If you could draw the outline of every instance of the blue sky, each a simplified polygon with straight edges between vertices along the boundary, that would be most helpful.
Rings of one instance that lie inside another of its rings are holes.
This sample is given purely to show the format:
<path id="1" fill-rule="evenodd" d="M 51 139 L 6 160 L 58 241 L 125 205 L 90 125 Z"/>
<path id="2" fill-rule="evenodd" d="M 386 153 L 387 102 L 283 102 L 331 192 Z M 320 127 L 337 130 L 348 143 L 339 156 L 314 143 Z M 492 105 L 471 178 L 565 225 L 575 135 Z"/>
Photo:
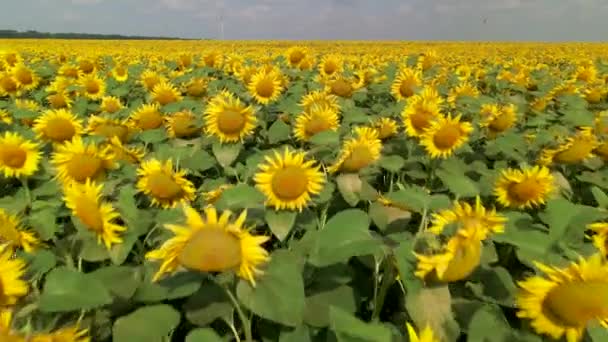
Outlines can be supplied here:
<path id="1" fill-rule="evenodd" d="M 396 40 L 541 40 L 546 41 L 607 40 L 608 24 L 608 0 L 311 0 L 10 0 L 3 4 L 0 14 L 0 27 L 21 30 L 31 29 L 54 32 L 112 33 L 134 35 L 162 35 L 192 38 L 219 38 L 218 17 L 223 11 L 225 39 L 373 39 Z"/>

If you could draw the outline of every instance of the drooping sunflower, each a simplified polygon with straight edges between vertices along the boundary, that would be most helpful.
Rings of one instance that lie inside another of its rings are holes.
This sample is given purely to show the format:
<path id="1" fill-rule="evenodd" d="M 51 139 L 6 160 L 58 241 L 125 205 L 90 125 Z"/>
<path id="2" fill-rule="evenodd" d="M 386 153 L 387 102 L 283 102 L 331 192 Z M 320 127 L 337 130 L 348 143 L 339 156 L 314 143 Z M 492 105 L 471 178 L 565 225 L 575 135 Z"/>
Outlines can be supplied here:
<path id="1" fill-rule="evenodd" d="M 371 165 L 381 157 L 382 143 L 378 136 L 377 130 L 367 127 L 357 127 L 353 130 L 355 136 L 345 141 L 340 152 L 337 160 L 332 166 L 327 169 L 329 173 L 341 172 L 353 173 Z"/>
<path id="2" fill-rule="evenodd" d="M 30 176 L 38 170 L 41 153 L 37 144 L 26 139 L 17 133 L 13 132 L 5 132 L 0 138 L 0 172 L 6 177 L 25 177 Z"/>
<path id="3" fill-rule="evenodd" d="M 498 203 L 506 207 L 512 207 L 521 209 L 535 207 L 543 205 L 554 189 L 554 178 L 549 169 L 541 166 L 533 166 L 521 170 L 513 169 L 509 169 L 502 171 L 496 183 L 494 192 L 497 198 Z"/>
<path id="4" fill-rule="evenodd" d="M 37 135 L 38 139 L 55 143 L 62 143 L 82 134 L 83 132 L 83 128 L 82 121 L 77 118 L 76 116 L 66 109 L 57 109 L 55 110 L 47 110 L 42 115 L 35 119 L 33 126 L 33 130 Z"/>
<path id="5" fill-rule="evenodd" d="M 88 121 L 86 132 L 91 135 L 95 135 L 105 137 L 108 141 L 114 137 L 117 137 L 122 143 L 127 142 L 134 131 L 134 129 L 127 120 L 122 120 L 97 116 L 91 116 Z"/>
<path id="6" fill-rule="evenodd" d="M 404 100 L 414 95 L 419 87 L 422 85 L 422 75 L 421 71 L 415 69 L 409 68 L 402 68 L 397 76 L 391 86 L 391 94 L 398 100 Z"/>
<path id="7" fill-rule="evenodd" d="M 206 94 L 209 81 L 207 78 L 195 77 L 190 80 L 185 86 L 185 91 L 188 96 L 195 97 L 202 97 Z"/>
<path id="8" fill-rule="evenodd" d="M 143 104 L 135 111 L 130 115 L 129 119 L 133 125 L 139 129 L 144 131 L 158 128 L 162 126 L 163 122 L 163 114 L 161 113 L 159 104 L 156 103 L 152 104 Z"/>
<path id="9" fill-rule="evenodd" d="M 196 116 L 192 112 L 188 110 L 177 112 L 165 118 L 167 131 L 169 138 L 179 138 L 181 139 L 190 138 L 197 135 L 201 133 L 201 128 L 199 124 Z"/>
<path id="10" fill-rule="evenodd" d="M 582 127 L 574 136 L 570 137 L 562 144 L 554 148 L 545 148 L 542 152 L 538 163 L 541 165 L 547 166 L 553 163 L 570 164 L 579 163 L 592 156 L 594 149 L 599 146 L 599 142 L 591 127 Z"/>
<path id="11" fill-rule="evenodd" d="M 77 326 L 68 326 L 52 332 L 50 333 L 43 333 L 35 334 L 26 342 L 89 342 L 92 340 L 90 339 L 88 329 L 82 329 Z"/>
<path id="12" fill-rule="evenodd" d="M 272 207 L 276 210 L 287 209 L 300 211 L 310 204 L 312 196 L 320 193 L 325 182 L 325 176 L 318 166 L 314 166 L 316 160 L 311 160 L 305 161 L 305 153 L 292 151 L 286 148 L 282 154 L 277 151 L 275 151 L 273 156 L 266 156 L 264 163 L 259 166 L 259 171 L 255 174 L 254 179 L 256 186 L 266 197 L 266 202 L 268 206 Z"/>
<path id="13" fill-rule="evenodd" d="M 453 106 L 457 103 L 458 99 L 464 97 L 468 97 L 477 98 L 480 94 L 480 93 L 476 86 L 467 81 L 461 83 L 450 90 L 448 96 L 448 103 Z"/>
<path id="14" fill-rule="evenodd" d="M 34 233 L 22 227 L 19 217 L 11 214 L 0 208 L 0 240 L 11 248 L 15 249 L 20 248 L 24 250 L 25 252 L 30 253 L 36 249 L 41 243 Z"/>
<path id="15" fill-rule="evenodd" d="M 407 329 L 409 338 L 409 342 L 439 342 L 439 341 L 435 336 L 433 331 L 430 326 L 431 325 L 426 325 L 424 329 L 419 333 L 421 334 L 417 334 L 413 326 L 408 323 L 407 324 Z"/>
<path id="16" fill-rule="evenodd" d="M 10 71 L 16 81 L 18 86 L 20 90 L 28 91 L 36 88 L 40 82 L 40 78 L 34 71 L 24 64 L 20 63 L 11 68 Z"/>
<path id="17" fill-rule="evenodd" d="M 62 91 L 63 92 L 52 93 L 54 94 L 49 94 L 46 99 L 51 109 L 67 109 L 72 107 L 73 101 L 72 99 L 66 92 Z"/>
<path id="18" fill-rule="evenodd" d="M 384 140 L 389 138 L 397 134 L 398 128 L 397 122 L 393 119 L 386 117 L 378 119 L 373 122 L 373 127 L 378 131 L 378 135 L 379 139 Z"/>
<path id="19" fill-rule="evenodd" d="M 446 209 L 432 214 L 431 219 L 431 225 L 428 232 L 438 235 L 444 233 L 447 227 L 455 225 L 457 229 L 475 231 L 475 235 L 482 240 L 486 239 L 489 234 L 494 234 L 503 232 L 505 227 L 506 217 L 497 213 L 495 209 L 489 209 L 484 207 L 479 197 L 477 197 L 474 206 L 464 201 L 456 201 L 451 209 Z"/>
<path id="20" fill-rule="evenodd" d="M 133 164 L 141 163 L 145 154 L 145 150 L 140 147 L 130 147 L 123 144 L 118 137 L 114 136 L 110 140 L 109 144 L 115 157 L 115 161 L 121 161 Z"/>
<path id="21" fill-rule="evenodd" d="M 184 209 L 186 217 L 185 225 L 168 224 L 165 227 L 176 235 L 157 249 L 147 253 L 145 258 L 162 262 L 152 281 L 157 281 L 166 273 L 172 274 L 181 267 L 192 270 L 203 272 L 229 272 L 234 270 L 238 276 L 255 285 L 255 278 L 263 273 L 259 267 L 270 259 L 268 252 L 262 246 L 270 237 L 253 235 L 243 226 L 246 219 L 246 211 L 242 212 L 235 221 L 231 220 L 231 211 L 224 211 L 218 218 L 218 213 L 212 205 L 204 208 L 204 218 L 193 208 L 186 206 Z"/>
<path id="22" fill-rule="evenodd" d="M 227 142 L 234 142 L 241 141 L 248 136 L 252 134 L 256 126 L 257 119 L 253 108 L 242 103 L 240 99 L 228 92 L 223 92 L 210 100 L 207 106 L 204 117 L 205 121 L 205 132 L 218 138 L 222 143 Z"/>
<path id="23" fill-rule="evenodd" d="M 482 127 L 487 127 L 490 137 L 493 137 L 513 127 L 517 120 L 516 109 L 515 105 L 511 104 L 510 105 L 502 106 L 487 107 L 487 112 L 485 113 L 482 105 L 482 111 L 483 119 L 480 125 Z"/>
<path id="24" fill-rule="evenodd" d="M 417 67 L 423 69 L 421 70 L 425 71 L 433 67 L 436 63 L 438 59 L 438 55 L 436 51 L 431 50 L 421 54 L 420 55 L 417 62 Z"/>
<path id="25" fill-rule="evenodd" d="M 105 94 L 106 89 L 106 85 L 105 80 L 93 74 L 92 74 L 81 77 L 78 81 L 79 86 L 80 84 L 81 90 L 81 94 L 86 97 L 92 100 L 98 100 L 102 98 Z"/>
<path id="26" fill-rule="evenodd" d="M 305 59 L 307 56 L 308 52 L 306 48 L 301 46 L 293 46 L 288 49 L 286 53 L 286 57 L 287 61 L 291 67 L 298 67 L 301 61 Z"/>
<path id="27" fill-rule="evenodd" d="M 252 77 L 248 86 L 248 90 L 251 96 L 260 104 L 267 104 L 276 101 L 279 97 L 283 89 L 279 75 L 275 72 L 268 72 L 261 70 Z"/>
<path id="28" fill-rule="evenodd" d="M 300 104 L 303 108 L 303 112 L 308 112 L 312 107 L 317 106 L 326 106 L 337 113 L 340 111 L 340 106 L 338 102 L 338 97 L 334 95 L 327 93 L 323 91 L 318 90 L 309 93 L 303 96 L 301 100 Z"/>
<path id="29" fill-rule="evenodd" d="M 86 143 L 78 136 L 69 141 L 65 142 L 57 147 L 51 158 L 51 163 L 55 168 L 57 172 L 56 178 L 64 184 L 68 184 L 74 181 L 79 183 L 83 183 L 88 179 L 97 180 L 105 176 L 106 172 L 119 166 L 114 161 L 115 156 L 109 146 L 99 147 L 91 143 Z"/>
<path id="30" fill-rule="evenodd" d="M 344 68 L 344 63 L 342 58 L 338 55 L 333 54 L 323 55 L 318 67 L 320 76 L 323 78 L 329 78 L 333 76 L 342 72 Z"/>
<path id="31" fill-rule="evenodd" d="M 119 98 L 118 98 L 114 96 L 104 96 L 102 99 L 100 106 L 100 111 L 112 114 L 115 113 L 124 108 L 124 106 Z"/>
<path id="32" fill-rule="evenodd" d="M 106 248 L 110 249 L 113 244 L 118 244 L 123 241 L 120 235 L 127 229 L 113 222 L 120 216 L 111 203 L 102 201 L 103 184 L 97 184 L 88 179 L 83 183 L 72 182 L 64 187 L 64 200 L 66 205 L 71 211 L 73 216 L 78 218 L 86 228 L 96 235 L 99 243 L 103 243 Z"/>
<path id="33" fill-rule="evenodd" d="M 342 75 L 338 75 L 325 82 L 325 88 L 327 93 L 344 98 L 350 98 L 353 94 L 359 87 L 359 86 L 354 79 L 350 79 Z"/>
<path id="34" fill-rule="evenodd" d="M 167 81 L 161 81 L 152 88 L 151 96 L 152 102 L 157 103 L 162 106 L 172 103 L 182 101 L 182 95 L 174 85 Z"/>
<path id="35" fill-rule="evenodd" d="M 207 204 L 213 204 L 218 200 L 225 190 L 229 189 L 233 187 L 233 185 L 229 184 L 224 184 L 209 191 L 201 193 L 204 199 Z"/>
<path id="36" fill-rule="evenodd" d="M 430 127 L 433 121 L 441 115 L 439 104 L 436 100 L 427 99 L 420 95 L 416 95 L 408 99 L 407 104 L 402 113 L 402 117 L 407 135 L 411 137 L 420 137 L 426 129 Z"/>
<path id="37" fill-rule="evenodd" d="M 316 105 L 308 108 L 309 110 L 299 114 L 295 120 L 293 132 L 297 140 L 304 141 L 308 141 L 313 135 L 327 130 L 336 131 L 339 127 L 339 117 L 336 111 L 335 111 L 330 107 L 326 105 Z"/>
<path id="38" fill-rule="evenodd" d="M 22 297 L 27 295 L 29 288 L 27 282 L 22 279 L 26 270 L 26 265 L 25 261 L 17 257 L 14 257 L 14 252 L 7 243 L 0 246 L 0 283 L 2 286 L 0 289 L 0 306 L 14 305 Z"/>
<path id="39" fill-rule="evenodd" d="M 156 72 L 151 70 L 145 70 L 140 76 L 140 83 L 147 91 L 152 92 L 155 86 L 162 82 L 166 82 L 166 78 L 160 75 Z"/>
<path id="40" fill-rule="evenodd" d="M 179 170 L 175 171 L 171 160 L 166 160 L 164 163 L 156 159 L 150 159 L 142 163 L 137 171 L 139 178 L 137 184 L 137 189 L 147 195 L 150 199 L 153 205 L 165 208 L 173 208 L 180 204 L 187 204 L 194 200 L 196 190 L 191 182 L 185 178 L 186 170 Z"/>
<path id="41" fill-rule="evenodd" d="M 461 116 L 452 117 L 450 113 L 448 116 L 439 116 L 424 132 L 420 138 L 420 143 L 425 149 L 431 158 L 446 158 L 453 154 L 455 150 L 467 142 L 470 134 L 473 129 L 472 123 L 466 122 L 460 122 Z"/>
<path id="42" fill-rule="evenodd" d="M 537 333 L 547 335 L 554 339 L 559 339 L 565 335 L 567 342 L 578 342 L 582 339 L 586 326 L 593 321 L 597 321 L 604 326 L 608 325 L 608 265 L 601 255 L 596 254 L 586 259 L 581 257 L 578 262 L 573 263 L 564 268 L 560 268 L 539 263 L 535 263 L 536 267 L 547 276 L 533 276 L 517 283 L 520 289 L 516 299 L 518 308 L 517 317 L 529 319 L 532 327 Z"/>

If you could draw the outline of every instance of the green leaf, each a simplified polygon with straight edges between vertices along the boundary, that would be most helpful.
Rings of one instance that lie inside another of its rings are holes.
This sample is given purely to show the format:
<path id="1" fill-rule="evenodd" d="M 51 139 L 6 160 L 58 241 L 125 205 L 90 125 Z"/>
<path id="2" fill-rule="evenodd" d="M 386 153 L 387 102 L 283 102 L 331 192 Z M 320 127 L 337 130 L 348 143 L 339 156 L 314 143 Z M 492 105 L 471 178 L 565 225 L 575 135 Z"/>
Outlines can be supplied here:
<path id="1" fill-rule="evenodd" d="M 509 325 L 501 310 L 498 306 L 490 305 L 485 305 L 478 309 L 472 317 L 468 327 L 467 337 L 467 341 L 474 342 L 509 342 L 515 340 Z"/>
<path id="2" fill-rule="evenodd" d="M 549 225 L 550 229 L 549 233 L 549 237 L 554 244 L 563 238 L 569 232 L 573 231 L 580 233 L 578 237 L 583 238 L 583 227 L 590 223 L 608 216 L 605 212 L 600 211 L 596 208 L 572 203 L 565 199 L 558 198 L 553 200 L 548 201 L 545 211 L 539 215 L 542 220 Z"/>
<path id="3" fill-rule="evenodd" d="M 102 243 L 98 241 L 96 237 L 88 236 L 82 239 L 82 247 L 80 251 L 79 255 L 83 260 L 91 262 L 97 262 L 105 260 L 109 258 L 109 254 L 107 249 Z"/>
<path id="4" fill-rule="evenodd" d="M 271 126 L 268 130 L 268 139 L 269 143 L 273 144 L 284 141 L 289 139 L 290 133 L 290 126 L 285 123 L 281 120 L 276 120 Z"/>
<path id="5" fill-rule="evenodd" d="M 460 332 L 452 312 L 452 300 L 450 292 L 446 285 L 433 287 L 421 288 L 415 291 L 408 291 L 406 298 L 406 308 L 417 328 L 421 329 L 428 325 L 430 326 L 438 340 L 445 341 L 455 340 Z"/>
<path id="6" fill-rule="evenodd" d="M 386 342 L 392 342 L 392 333 L 387 327 L 377 323 L 366 323 L 340 308 L 331 305 L 329 312 L 329 317 L 331 329 L 335 332 L 338 338 L 338 341 L 353 341 Z"/>
<path id="7" fill-rule="evenodd" d="M 382 168 L 390 172 L 395 173 L 399 172 L 403 167 L 405 164 L 405 160 L 401 157 L 396 155 L 392 155 L 390 156 L 384 156 L 378 161 L 378 165 Z"/>
<path id="8" fill-rule="evenodd" d="M 137 192 L 132 185 L 126 185 L 121 188 L 116 205 L 121 214 L 121 217 L 127 225 L 129 233 L 133 233 L 139 236 L 146 234 L 149 230 L 153 222 L 151 212 L 147 210 L 139 210 L 137 207 L 136 200 Z"/>
<path id="9" fill-rule="evenodd" d="M 280 211 L 270 210 L 266 210 L 265 215 L 265 219 L 272 233 L 282 242 L 289 234 L 294 225 L 297 215 L 297 213 L 293 211 L 288 211 L 284 210 Z"/>
<path id="10" fill-rule="evenodd" d="M 41 249 L 36 251 L 34 255 L 30 257 L 27 269 L 28 273 L 36 277 L 42 277 L 46 273 L 55 267 L 57 263 L 57 259 L 55 255 L 50 251 L 45 249 Z"/>
<path id="11" fill-rule="evenodd" d="M 318 146 L 323 146 L 328 147 L 335 146 L 339 145 L 340 138 L 338 132 L 327 130 L 328 131 L 323 131 L 313 135 L 310 139 L 311 144 Z"/>
<path id="12" fill-rule="evenodd" d="M 209 328 L 199 328 L 190 331 L 186 337 L 185 342 L 225 342 L 213 329 Z"/>
<path id="13" fill-rule="evenodd" d="M 591 187 L 591 191 L 598 206 L 602 208 L 608 208 L 608 195 L 604 194 L 606 193 L 596 186 Z"/>
<path id="14" fill-rule="evenodd" d="M 601 342 L 608 341 L 608 330 L 604 327 L 598 324 L 593 324 L 588 327 L 587 331 L 593 342 Z"/>
<path id="15" fill-rule="evenodd" d="M 310 256 L 309 262 L 313 265 L 318 267 L 322 267 L 341 262 L 346 262 L 351 257 L 373 254 L 381 250 L 381 243 L 372 236 L 369 230 L 370 220 L 366 213 L 358 209 L 347 209 L 336 214 L 328 221 L 323 229 L 319 232 L 318 237 Z"/>
<path id="16" fill-rule="evenodd" d="M 340 286 L 335 288 L 331 289 L 311 295 L 306 298 L 306 307 L 304 317 L 305 323 L 315 327 L 325 327 L 330 324 L 329 315 L 330 306 L 338 307 L 348 313 L 354 314 L 356 310 L 355 294 L 352 288 L 348 286 Z"/>
<path id="17" fill-rule="evenodd" d="M 305 306 L 305 302 L 304 285 L 300 268 L 296 259 L 293 255 L 286 252 L 279 253 L 276 251 L 272 254 L 272 258 L 265 271 L 264 276 L 259 279 L 255 288 L 249 282 L 242 280 L 238 283 L 236 292 L 239 299 L 244 306 L 254 313 L 266 319 L 288 326 L 296 327 L 302 324 Z"/>
<path id="18" fill-rule="evenodd" d="M 201 287 L 196 293 L 189 297 L 183 306 L 183 310 L 187 319 L 192 323 L 199 326 L 207 326 L 219 318 L 229 318 L 233 313 L 234 309 L 225 292 L 220 286 L 213 282 L 204 282 Z"/>
<path id="19" fill-rule="evenodd" d="M 357 173 L 345 173 L 340 175 L 336 177 L 336 181 L 337 187 L 343 198 L 352 208 L 357 205 L 360 199 L 360 193 L 362 189 L 362 181 Z"/>
<path id="20" fill-rule="evenodd" d="M 164 279 L 158 282 L 151 282 L 149 276 L 145 277 L 143 283 L 138 287 L 134 297 L 135 300 L 141 302 L 156 302 L 167 299 L 174 299 L 187 297 L 198 291 L 201 286 L 201 276 L 193 273 L 184 272 Z"/>
<path id="21" fill-rule="evenodd" d="M 42 240 L 49 240 L 53 238 L 55 234 L 59 232 L 60 229 L 56 222 L 57 214 L 57 208 L 46 208 L 29 214 L 27 219 L 28 223 L 27 225 L 33 229 Z"/>
<path id="22" fill-rule="evenodd" d="M 129 231 L 122 237 L 123 241 L 121 243 L 112 245 L 111 249 L 108 252 L 109 256 L 111 260 L 114 265 L 121 265 L 125 262 L 133 247 L 138 239 L 137 234 Z"/>
<path id="23" fill-rule="evenodd" d="M 420 187 L 412 186 L 407 188 L 394 192 L 389 193 L 386 195 L 389 199 L 402 206 L 410 209 L 415 212 L 422 212 L 426 208 L 428 209 L 429 205 L 431 202 L 431 196 L 425 190 Z"/>
<path id="24" fill-rule="evenodd" d="M 89 274 L 92 278 L 96 279 L 102 283 L 105 284 L 112 294 L 125 300 L 129 299 L 134 295 L 136 290 L 140 283 L 140 276 L 138 272 L 135 272 L 135 269 L 131 267 L 109 266 L 100 268 Z"/>
<path id="25" fill-rule="evenodd" d="M 279 342 L 311 342 L 310 332 L 308 327 L 304 325 L 296 327 L 293 331 L 282 331 L 279 339 Z"/>
<path id="26" fill-rule="evenodd" d="M 201 172 L 205 171 L 214 167 L 217 161 L 207 152 L 203 150 L 195 150 L 193 153 L 186 156 L 180 160 L 180 167 L 187 169 Z"/>
<path id="27" fill-rule="evenodd" d="M 463 173 L 455 171 L 441 169 L 436 171 L 436 174 L 441 181 L 446 185 L 451 192 L 461 197 L 472 197 L 478 195 L 480 191 L 478 185 Z"/>
<path id="28" fill-rule="evenodd" d="M 542 260 L 548 252 L 552 243 L 547 234 L 534 226 L 534 220 L 527 214 L 519 212 L 509 212 L 504 214 L 508 219 L 506 224 L 505 231 L 500 234 L 493 235 L 492 239 L 497 242 L 507 243 L 517 247 L 517 252 L 520 257 L 520 261 L 531 263 L 532 260 Z"/>
<path id="29" fill-rule="evenodd" d="M 265 196 L 255 188 L 246 184 L 240 184 L 224 191 L 216 203 L 216 207 L 223 209 L 230 209 L 234 210 L 238 209 L 255 208 L 262 208 L 264 204 Z"/>
<path id="30" fill-rule="evenodd" d="M 215 157 L 221 166 L 225 168 L 231 165 L 238 157 L 242 149 L 242 144 L 238 143 L 230 144 L 224 144 L 217 142 L 212 145 L 212 151 Z"/>
<path id="31" fill-rule="evenodd" d="M 385 230 L 388 226 L 390 224 L 398 220 L 409 220 L 411 217 L 411 213 L 407 211 L 397 208 L 385 206 L 377 202 L 375 202 L 370 205 L 369 209 L 369 213 L 370 217 L 376 226 L 381 230 Z"/>
<path id="32" fill-rule="evenodd" d="M 84 274 L 66 267 L 59 267 L 48 273 L 39 302 L 41 311 L 53 313 L 54 312 L 63 312 L 79 310 L 88 310 L 100 307 L 112 303 L 112 298 L 109 291 L 102 282 L 88 274 Z"/>
<path id="33" fill-rule="evenodd" d="M 561 111 L 563 115 L 563 119 L 564 123 L 574 126 L 593 126 L 595 117 L 592 112 L 583 108 L 568 108 L 568 109 Z"/>
<path id="34" fill-rule="evenodd" d="M 173 330 L 177 327 L 180 321 L 180 313 L 168 305 L 159 305 L 143 307 L 128 315 L 118 318 L 114 324 L 113 329 L 113 342 L 165 342 L 168 338 Z"/>
<path id="35" fill-rule="evenodd" d="M 158 129 L 153 129 L 144 131 L 138 134 L 138 139 L 147 144 L 154 144 L 159 143 L 165 140 L 167 137 L 165 128 L 156 128 Z"/>

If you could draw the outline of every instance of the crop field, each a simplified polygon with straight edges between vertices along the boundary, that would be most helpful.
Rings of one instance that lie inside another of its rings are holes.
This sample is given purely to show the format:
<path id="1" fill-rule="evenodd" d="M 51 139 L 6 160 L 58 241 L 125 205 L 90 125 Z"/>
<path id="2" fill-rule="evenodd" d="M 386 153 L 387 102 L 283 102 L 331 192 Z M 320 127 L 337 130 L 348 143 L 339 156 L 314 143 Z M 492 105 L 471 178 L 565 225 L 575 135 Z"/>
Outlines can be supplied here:
<path id="1" fill-rule="evenodd" d="M 608 44 L 584 44 L 428 42 L 132 41 L 0 40 L 0 341 L 17 342 L 197 342 L 416 341 L 425 342 L 608 341 L 608 155 Z"/>

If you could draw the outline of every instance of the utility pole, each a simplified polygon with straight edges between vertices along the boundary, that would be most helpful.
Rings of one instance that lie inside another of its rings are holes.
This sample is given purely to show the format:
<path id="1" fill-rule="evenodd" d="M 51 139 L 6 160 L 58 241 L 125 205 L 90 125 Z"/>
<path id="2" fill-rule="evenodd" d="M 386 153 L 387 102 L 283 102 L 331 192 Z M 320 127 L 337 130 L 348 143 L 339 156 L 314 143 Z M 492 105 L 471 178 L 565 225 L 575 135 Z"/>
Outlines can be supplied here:
<path id="1" fill-rule="evenodd" d="M 218 0 L 219 5 L 218 14 L 219 35 L 220 40 L 224 40 L 225 39 L 224 32 L 224 8 L 225 8 L 224 4 L 224 0 Z"/>

